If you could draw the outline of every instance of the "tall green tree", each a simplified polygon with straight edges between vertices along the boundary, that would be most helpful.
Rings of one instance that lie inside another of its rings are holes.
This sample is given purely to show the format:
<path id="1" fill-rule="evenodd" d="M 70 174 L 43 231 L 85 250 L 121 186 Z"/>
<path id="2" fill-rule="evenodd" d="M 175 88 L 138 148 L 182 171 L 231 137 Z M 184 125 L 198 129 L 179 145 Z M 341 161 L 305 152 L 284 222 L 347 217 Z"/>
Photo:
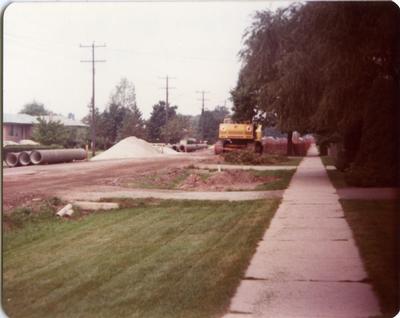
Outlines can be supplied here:
<path id="1" fill-rule="evenodd" d="M 160 139 L 172 144 L 178 142 L 185 137 L 193 136 L 193 128 L 191 124 L 190 116 L 180 115 L 182 114 L 178 114 L 171 119 L 169 119 L 167 124 L 161 127 L 160 132 Z"/>
<path id="2" fill-rule="evenodd" d="M 99 108 L 97 107 L 95 108 L 96 140 L 96 147 L 97 147 L 104 150 L 111 146 L 111 143 L 108 138 L 107 135 L 106 129 L 103 118 L 103 113 L 100 113 Z M 89 126 L 87 138 L 87 143 L 91 143 L 88 141 L 91 139 L 91 135 L 90 130 L 92 126 L 92 122 L 91 105 L 90 103 L 88 106 L 88 114 L 81 121 Z"/>
<path id="3" fill-rule="evenodd" d="M 111 94 L 109 104 L 114 104 L 123 107 L 132 109 L 137 108 L 136 97 L 135 87 L 134 84 L 124 77 L 119 82 L 116 86 Z"/>
<path id="4" fill-rule="evenodd" d="M 153 109 L 149 119 L 147 122 L 146 127 L 149 140 L 153 142 L 159 142 L 163 141 L 161 134 L 161 128 L 166 125 L 166 105 L 165 101 L 159 101 L 157 104 L 153 105 Z M 176 115 L 177 106 L 169 106 L 168 109 L 168 121 L 172 120 Z M 164 137 L 165 139 L 165 134 Z"/>
<path id="5" fill-rule="evenodd" d="M 124 138 L 130 136 L 135 136 L 141 138 L 145 137 L 144 128 L 144 121 L 142 118 L 142 114 L 137 106 L 135 88 L 134 84 L 125 78 L 122 78 L 111 93 L 109 103 L 105 110 L 100 115 L 96 128 L 99 141 L 107 148 Z"/>
<path id="6" fill-rule="evenodd" d="M 398 102 L 398 95 L 393 88 L 399 86 L 400 21 L 398 8 L 391 2 L 311 2 L 304 4 L 296 4 L 276 12 L 266 11 L 257 12 L 250 27 L 245 34 L 244 48 L 240 53 L 243 63 L 237 86 L 233 93 L 235 116 L 248 116 L 268 111 L 276 113 L 279 127 L 290 134 L 293 130 L 318 133 L 327 142 L 335 140 L 343 146 L 343 164 L 350 183 L 366 185 L 394 184 L 395 179 L 377 173 L 376 165 L 384 166 L 391 176 L 396 176 L 396 153 L 393 149 L 397 148 L 396 129 L 393 119 L 396 115 L 396 108 L 392 106 Z M 384 141 L 376 136 L 384 136 L 378 130 L 379 125 L 371 124 L 371 118 L 380 123 L 387 122 L 385 137 L 390 139 Z M 372 149 L 379 149 L 371 161 L 366 154 Z"/>
<path id="7" fill-rule="evenodd" d="M 198 135 L 201 139 L 205 140 L 210 143 L 214 143 L 218 138 L 219 124 L 222 123 L 225 117 L 230 114 L 228 108 L 224 106 L 217 106 L 212 110 L 208 110 L 204 111 L 204 112 L 200 118 L 200 120 L 202 116 L 203 120 L 199 122 Z"/>
<path id="8" fill-rule="evenodd" d="M 136 107 L 129 108 L 122 122 L 122 125 L 118 131 L 117 139 L 120 140 L 127 137 L 132 136 L 139 138 L 145 138 L 146 136 L 145 123 L 142 117 L 142 114 L 139 109 L 135 106 Z"/>
<path id="9" fill-rule="evenodd" d="M 32 135 L 32 139 L 44 145 L 62 145 L 66 144 L 68 137 L 68 133 L 66 128 L 61 122 L 57 121 L 51 121 L 53 120 L 48 121 L 40 118 L 38 118 L 38 124 L 34 127 Z"/>
<path id="10" fill-rule="evenodd" d="M 129 109 L 118 104 L 111 103 L 104 111 L 101 116 L 101 120 L 103 137 L 105 138 L 105 142 L 108 147 L 116 143 L 118 139 L 118 135 L 123 125 L 124 120 L 131 111 Z"/>

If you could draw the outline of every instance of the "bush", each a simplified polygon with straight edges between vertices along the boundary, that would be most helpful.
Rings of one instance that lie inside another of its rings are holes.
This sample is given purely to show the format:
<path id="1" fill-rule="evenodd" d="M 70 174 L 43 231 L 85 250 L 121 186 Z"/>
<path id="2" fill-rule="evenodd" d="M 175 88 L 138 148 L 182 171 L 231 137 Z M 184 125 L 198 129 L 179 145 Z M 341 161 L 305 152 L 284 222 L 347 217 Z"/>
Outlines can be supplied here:
<path id="1" fill-rule="evenodd" d="M 62 200 L 56 197 L 52 197 L 37 206 L 33 205 L 29 207 L 20 207 L 15 209 L 8 214 L 4 214 L 3 221 L 9 224 L 13 228 L 21 228 L 27 224 L 39 222 L 44 221 L 55 220 L 55 213 L 59 208 L 65 204 Z"/>
<path id="2" fill-rule="evenodd" d="M 396 186 L 396 175 L 394 170 L 389 167 L 381 167 L 376 165 L 372 165 L 356 166 L 354 165 L 345 172 L 345 180 L 347 184 L 352 186 L 367 187 L 373 187 Z"/>

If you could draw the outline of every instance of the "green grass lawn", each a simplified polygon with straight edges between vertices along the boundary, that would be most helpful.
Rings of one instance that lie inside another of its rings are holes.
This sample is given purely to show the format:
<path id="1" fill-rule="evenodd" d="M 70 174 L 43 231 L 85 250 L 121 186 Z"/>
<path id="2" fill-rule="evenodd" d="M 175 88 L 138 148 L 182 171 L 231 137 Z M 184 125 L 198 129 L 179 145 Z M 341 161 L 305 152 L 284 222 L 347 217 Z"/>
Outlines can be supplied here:
<path id="1" fill-rule="evenodd" d="M 328 156 L 322 156 L 320 157 L 322 162 L 324 166 L 329 166 L 327 165 L 334 166 L 334 162 L 335 163 L 332 157 Z"/>
<path id="2" fill-rule="evenodd" d="M 124 200 L 123 208 L 117 211 L 101 212 L 64 221 L 51 216 L 31 221 L 27 218 L 19 228 L 4 233 L 3 249 L 3 308 L 10 317 L 197 317 L 219 317 L 225 312 L 256 247 L 278 206 L 280 200 L 264 200 L 239 202 L 183 201 Z"/>
<path id="3" fill-rule="evenodd" d="M 327 173 L 330 180 L 335 188 L 342 188 L 349 187 L 345 180 L 344 173 L 338 170 L 327 170 Z"/>
<path id="4" fill-rule="evenodd" d="M 291 166 L 298 166 L 304 157 L 286 157 L 286 161 L 280 162 L 281 163 L 277 163 L 274 165 Z"/>
<path id="5" fill-rule="evenodd" d="M 350 225 L 354 234 L 355 239 L 368 274 L 379 300 L 383 317 L 393 317 L 399 311 L 399 264 L 398 260 L 399 254 L 399 214 L 398 209 L 400 203 L 393 200 L 373 200 L 369 201 L 361 200 L 340 200 L 344 210 L 346 219 Z"/>
<path id="6" fill-rule="evenodd" d="M 296 171 L 296 169 L 292 169 L 290 170 L 276 170 L 262 171 L 258 171 L 252 170 L 253 173 L 258 176 L 269 176 L 278 177 L 278 179 L 274 181 L 262 184 L 258 186 L 257 186 L 255 190 L 283 190 L 287 188 L 289 184 L 292 177 Z"/>
<path id="7" fill-rule="evenodd" d="M 343 188 L 348 187 L 348 185 L 345 180 L 344 173 L 340 171 L 335 169 L 336 170 L 326 170 L 329 178 L 335 188 Z M 324 166 L 334 166 L 334 159 L 329 156 L 320 156 L 321 160 Z"/>

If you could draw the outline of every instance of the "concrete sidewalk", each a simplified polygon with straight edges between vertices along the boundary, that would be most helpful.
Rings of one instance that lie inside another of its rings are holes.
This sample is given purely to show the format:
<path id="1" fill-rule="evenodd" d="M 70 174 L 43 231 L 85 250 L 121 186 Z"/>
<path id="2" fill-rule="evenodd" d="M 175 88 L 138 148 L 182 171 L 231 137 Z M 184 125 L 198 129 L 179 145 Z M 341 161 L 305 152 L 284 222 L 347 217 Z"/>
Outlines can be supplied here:
<path id="1" fill-rule="evenodd" d="M 308 157 L 303 160 L 283 196 L 283 200 L 262 240 L 231 303 L 229 311 L 224 318 L 274 317 L 308 317 L 330 317 L 334 318 L 347 317 L 351 318 L 376 316 L 380 314 L 378 302 L 369 283 L 349 226 L 346 221 L 335 190 L 331 184 L 314 145 L 310 150 Z"/>

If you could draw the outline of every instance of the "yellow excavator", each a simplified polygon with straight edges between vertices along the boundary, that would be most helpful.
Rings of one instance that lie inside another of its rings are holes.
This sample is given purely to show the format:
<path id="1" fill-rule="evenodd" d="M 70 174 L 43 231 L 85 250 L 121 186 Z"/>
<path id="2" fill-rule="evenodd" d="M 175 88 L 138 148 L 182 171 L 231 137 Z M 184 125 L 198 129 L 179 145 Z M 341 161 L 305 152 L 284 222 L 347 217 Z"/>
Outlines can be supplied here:
<path id="1" fill-rule="evenodd" d="M 249 123 L 234 123 L 231 118 L 228 117 L 224 119 L 224 122 L 219 125 L 219 139 L 216 143 L 214 148 L 215 154 L 220 154 L 224 152 L 233 151 L 240 149 L 245 149 L 261 154 L 263 151 L 263 146 L 261 141 L 262 135 L 262 127 L 261 125 L 248 122 Z"/>

